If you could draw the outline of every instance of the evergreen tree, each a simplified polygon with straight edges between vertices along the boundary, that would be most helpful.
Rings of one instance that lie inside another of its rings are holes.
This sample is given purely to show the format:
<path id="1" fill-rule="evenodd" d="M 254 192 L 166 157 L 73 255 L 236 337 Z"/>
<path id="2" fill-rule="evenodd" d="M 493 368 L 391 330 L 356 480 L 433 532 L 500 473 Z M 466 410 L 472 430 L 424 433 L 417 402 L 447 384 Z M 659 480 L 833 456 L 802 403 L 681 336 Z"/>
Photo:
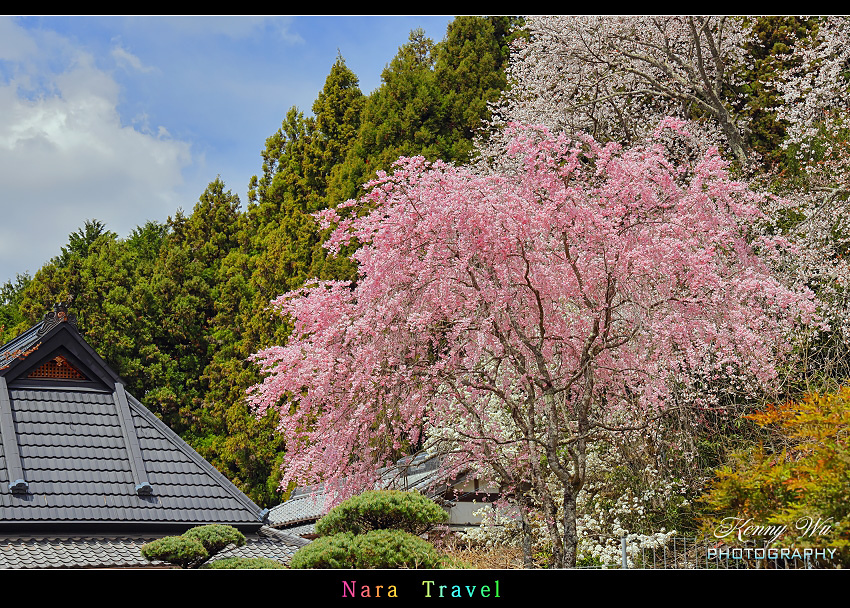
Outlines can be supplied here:
<path id="1" fill-rule="evenodd" d="M 435 44 L 420 28 L 411 32 L 408 43 L 399 48 L 398 54 L 382 72 L 382 85 L 371 94 L 364 105 L 358 135 L 344 161 L 333 175 L 330 186 L 332 200 L 339 202 L 357 196 L 361 191 L 361 186 L 375 175 L 376 171 L 389 169 L 392 163 L 401 156 L 421 154 L 432 160 L 436 158 L 437 152 L 436 144 L 440 128 L 439 93 L 433 73 Z"/>
<path id="2" fill-rule="evenodd" d="M 15 336 L 14 332 L 14 328 L 18 325 L 22 324 L 25 320 L 20 310 L 20 306 L 24 290 L 32 280 L 28 273 L 17 274 L 14 281 L 10 280 L 0 287 L 0 339 L 4 343 L 10 340 Z"/>
<path id="3" fill-rule="evenodd" d="M 98 220 L 93 219 L 91 220 L 86 220 L 84 226 L 73 233 L 69 235 L 69 241 L 67 247 L 61 247 L 61 254 L 53 260 L 59 267 L 67 267 L 71 262 L 73 258 L 85 258 L 88 254 L 89 249 L 94 242 L 103 235 L 107 235 L 113 238 L 117 236 L 115 233 L 106 230 L 106 226 Z"/>
<path id="4" fill-rule="evenodd" d="M 199 426 L 203 397 L 208 388 L 202 381 L 203 371 L 210 362 L 216 347 L 210 337 L 215 312 L 217 271 L 222 261 L 237 244 L 236 235 L 238 227 L 240 201 L 237 196 L 226 190 L 224 183 L 218 178 L 208 185 L 188 218 L 181 211 L 168 221 L 169 234 L 166 246 L 161 248 L 146 286 L 153 306 L 146 311 L 146 319 L 154 322 L 151 345 L 165 357 L 162 366 L 168 370 L 147 387 L 146 404 L 156 411 L 160 410 L 172 428 L 194 444 L 196 438 L 205 436 L 208 432 Z"/>
<path id="5" fill-rule="evenodd" d="M 344 60 L 340 54 L 332 67 L 324 86 L 313 105 L 312 110 L 316 118 L 317 144 L 321 159 L 321 176 L 326 181 L 334 168 L 343 161 L 359 129 L 361 115 L 366 99 L 359 87 L 359 81 L 356 76 L 345 64 Z M 322 186 L 323 192 L 327 187 L 325 182 Z"/>
<path id="6" fill-rule="evenodd" d="M 198 450 L 257 502 L 270 506 L 279 501 L 278 484 L 282 450 L 279 437 L 273 432 L 277 421 L 275 413 L 257 421 L 243 400 L 246 388 L 258 380 L 257 369 L 246 358 L 258 348 L 286 338 L 289 329 L 269 310 L 269 302 L 282 291 L 300 286 L 311 276 L 344 278 L 354 274 L 348 259 L 329 259 L 321 245 L 322 236 L 310 213 L 328 206 L 327 177 L 345 153 L 358 126 L 364 99 L 355 76 L 339 56 L 313 106 L 314 117 L 307 117 L 293 106 L 277 131 L 267 139 L 263 153 L 263 174 L 251 179 L 248 212 L 242 216 L 237 246 L 231 249 L 218 271 L 214 334 L 218 348 L 203 375 L 209 389 L 204 400 L 202 426 L 210 430 Z"/>
<path id="7" fill-rule="evenodd" d="M 401 156 L 424 155 L 426 159 L 460 163 L 468 161 L 473 150 L 472 142 L 482 121 L 489 116 L 488 103 L 496 101 L 507 85 L 504 69 L 510 40 L 518 34 L 513 29 L 522 21 L 513 17 L 487 17 L 461 16 L 449 23 L 445 40 L 436 44 L 419 29 L 412 30 L 407 42 L 382 72 L 382 85 L 365 101 L 359 131 L 344 160 L 333 171 L 329 187 L 329 197 L 334 204 L 361 195 L 363 185 L 375 176 L 377 171 L 390 170 L 392 163 Z"/>
<path id="8" fill-rule="evenodd" d="M 752 18 L 754 36 L 747 46 L 748 64 L 740 66 L 742 84 L 740 88 L 739 111 L 750 119 L 747 135 L 748 146 L 762 157 L 768 166 L 788 165 L 787 153 L 780 144 L 786 135 L 784 123 L 777 117 L 777 108 L 783 103 L 776 85 L 781 74 L 790 67 L 790 51 L 802 39 L 806 39 L 816 26 L 816 20 L 790 16 L 761 16 Z"/>
<path id="9" fill-rule="evenodd" d="M 472 16 L 459 16 L 448 25 L 446 39 L 436 47 L 438 57 L 434 72 L 440 95 L 440 132 L 438 138 L 438 156 L 445 161 L 467 161 L 473 148 L 473 140 L 482 122 L 488 115 L 488 103 L 496 101 L 507 84 L 503 68 L 504 59 L 501 45 L 492 21 L 487 18 Z"/>

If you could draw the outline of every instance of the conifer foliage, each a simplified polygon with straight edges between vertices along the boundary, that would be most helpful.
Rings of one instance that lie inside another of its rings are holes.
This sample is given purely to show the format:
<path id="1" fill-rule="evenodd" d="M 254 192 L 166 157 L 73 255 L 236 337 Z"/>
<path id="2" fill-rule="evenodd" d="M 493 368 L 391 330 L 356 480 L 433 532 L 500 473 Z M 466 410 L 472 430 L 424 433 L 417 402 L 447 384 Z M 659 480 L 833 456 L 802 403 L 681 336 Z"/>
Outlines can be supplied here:
<path id="1" fill-rule="evenodd" d="M 435 568 L 459 566 L 418 535 L 447 519 L 447 513 L 433 502 L 416 492 L 377 490 L 353 497 L 337 506 L 317 522 L 316 529 L 319 539 L 295 552 L 291 564 L 291 568 L 354 568 L 363 569 L 386 568 Z"/>

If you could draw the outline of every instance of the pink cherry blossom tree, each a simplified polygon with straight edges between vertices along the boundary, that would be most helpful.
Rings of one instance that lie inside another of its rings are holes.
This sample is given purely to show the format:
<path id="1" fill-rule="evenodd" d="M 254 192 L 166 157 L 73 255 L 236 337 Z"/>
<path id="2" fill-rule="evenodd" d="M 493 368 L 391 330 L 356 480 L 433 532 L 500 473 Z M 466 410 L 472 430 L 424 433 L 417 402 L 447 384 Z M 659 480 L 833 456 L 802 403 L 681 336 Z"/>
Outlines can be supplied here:
<path id="1" fill-rule="evenodd" d="M 599 143 L 589 136 L 553 135 L 544 128 L 513 127 L 509 153 L 518 171 L 486 174 L 418 158 L 400 159 L 392 174 L 379 174 L 365 198 L 319 214 L 323 225 L 337 225 L 327 245 L 334 249 L 356 241 L 357 283 L 320 282 L 280 297 L 274 304 L 294 325 L 288 343 L 255 354 L 266 378 L 248 393 L 259 414 L 278 407 L 288 453 L 283 484 L 322 482 L 337 490 L 335 501 L 375 484 L 376 470 L 400 452 L 421 448 L 443 455 L 447 474 L 471 470 L 499 483 L 522 506 L 532 494 L 540 501 L 553 547 L 552 566 L 563 567 L 576 564 L 576 503 L 586 481 L 588 451 L 603 435 L 637 429 L 677 408 L 712 408 L 711 381 L 730 373 L 747 378 L 752 389 L 769 389 L 777 379 L 777 366 L 790 347 L 785 339 L 792 326 L 812 321 L 816 306 L 809 291 L 785 287 L 761 259 L 779 254 L 785 245 L 781 239 L 751 238 L 751 225 L 760 218 L 758 194 L 728 176 L 726 165 L 714 148 L 692 163 L 671 160 L 660 139 L 634 148 Z M 665 120 L 658 129 L 659 137 L 685 139 L 679 121 Z"/>
<path id="2" fill-rule="evenodd" d="M 848 362 L 850 335 L 850 131 L 846 116 L 850 103 L 850 16 L 829 16 L 804 20 L 818 26 L 784 38 L 790 49 L 775 79 L 765 85 L 778 90 L 781 100 L 775 110 L 787 136 L 783 145 L 793 152 L 801 171 L 769 172 L 747 148 L 748 122 L 745 99 L 738 96 L 744 67 L 756 60 L 747 45 L 758 44 L 752 28 L 759 20 L 730 16 L 537 16 L 526 19 L 527 38 L 517 40 L 509 65 L 511 88 L 495 106 L 486 141 L 481 141 L 479 170 L 513 170 L 504 151 L 510 136 L 501 131 L 507 123 L 544 124 L 552 130 L 573 133 L 583 129 L 601 140 L 636 142 L 651 133 L 660 116 L 699 117 L 688 128 L 699 137 L 700 147 L 716 146 L 737 160 L 767 188 L 783 194 L 762 207 L 766 214 L 762 227 L 767 234 L 783 233 L 796 247 L 777 267 L 787 283 L 803 282 L 818 292 L 831 331 L 807 335 L 806 354 L 795 371 L 804 385 L 812 368 L 829 382 L 840 382 L 850 374 Z"/>

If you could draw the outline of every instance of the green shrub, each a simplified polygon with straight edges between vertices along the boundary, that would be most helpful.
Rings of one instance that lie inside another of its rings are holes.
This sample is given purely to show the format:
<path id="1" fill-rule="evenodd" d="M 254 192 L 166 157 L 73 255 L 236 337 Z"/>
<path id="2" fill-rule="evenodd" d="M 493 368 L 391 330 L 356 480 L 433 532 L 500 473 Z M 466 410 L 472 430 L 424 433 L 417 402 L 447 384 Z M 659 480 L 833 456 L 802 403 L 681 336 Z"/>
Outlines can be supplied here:
<path id="1" fill-rule="evenodd" d="M 337 506 L 317 522 L 315 529 L 318 536 L 329 536 L 344 532 L 363 534 L 373 530 L 395 529 L 404 531 L 414 535 L 419 535 L 429 530 L 435 525 L 446 521 L 449 515 L 440 507 L 420 493 L 391 490 L 367 491 L 349 499 Z"/>
<path id="2" fill-rule="evenodd" d="M 311 568 L 318 569 L 328 569 L 353 568 L 353 548 L 354 534 L 346 532 L 330 536 L 320 537 L 296 551 L 290 563 L 290 568 L 297 569 Z"/>
<path id="3" fill-rule="evenodd" d="M 176 565 L 182 568 L 194 568 L 205 562 L 210 556 L 202 543 L 197 540 L 181 536 L 172 536 L 159 539 L 146 544 L 141 547 L 141 554 L 148 561 L 161 561 Z"/>
<path id="4" fill-rule="evenodd" d="M 283 563 L 269 558 L 253 558 L 230 557 L 206 563 L 201 567 L 204 569 L 285 569 L 286 567 Z"/>
<path id="5" fill-rule="evenodd" d="M 347 500 L 333 509 L 316 524 L 317 539 L 297 551 L 290 563 L 290 568 L 351 568 L 366 569 L 389 568 L 451 568 L 464 567 L 463 563 L 450 560 L 418 535 L 447 520 L 448 514 L 432 501 L 418 493 L 392 490 L 366 492 Z"/>
<path id="6" fill-rule="evenodd" d="M 237 546 L 243 546 L 246 540 L 243 534 L 238 530 L 231 526 L 220 524 L 212 524 L 191 528 L 182 535 L 185 538 L 191 538 L 200 542 L 211 556 L 216 554 L 231 544 Z"/>
<path id="7" fill-rule="evenodd" d="M 181 535 L 165 537 L 143 545 L 141 549 L 142 556 L 149 561 L 159 560 L 184 568 L 197 568 L 229 545 L 242 546 L 246 543 L 244 535 L 234 527 L 220 524 L 213 524 L 191 528 Z"/>
<path id="8" fill-rule="evenodd" d="M 415 535 L 399 530 L 373 530 L 357 536 L 349 532 L 320 537 L 296 552 L 289 566 L 294 569 L 309 568 L 318 569 L 325 568 L 345 568 L 368 569 L 393 568 L 440 568 L 445 566 L 456 567 L 454 563 L 448 562 L 431 544 Z"/>
<path id="9" fill-rule="evenodd" d="M 395 568 L 440 568 L 442 564 L 442 556 L 430 543 L 419 537 L 401 530 L 378 529 L 355 537 L 353 549 L 355 568 L 366 569 Z"/>

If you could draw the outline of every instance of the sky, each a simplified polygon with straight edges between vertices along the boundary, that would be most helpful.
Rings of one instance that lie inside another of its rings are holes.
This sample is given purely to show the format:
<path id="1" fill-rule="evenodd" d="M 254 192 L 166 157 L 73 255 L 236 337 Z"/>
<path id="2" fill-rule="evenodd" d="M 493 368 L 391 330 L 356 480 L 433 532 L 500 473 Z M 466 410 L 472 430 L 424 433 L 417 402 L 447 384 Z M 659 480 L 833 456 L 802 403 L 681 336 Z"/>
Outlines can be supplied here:
<path id="1" fill-rule="evenodd" d="M 404 16 L 0 16 L 0 285 L 22 273 L 35 274 L 87 220 L 98 220 L 122 238 L 149 220 L 163 222 L 179 209 L 189 213 L 208 184 L 219 176 L 245 206 L 250 176 L 261 173 L 264 141 L 278 129 L 287 111 L 294 105 L 307 116 L 338 54 L 358 77 L 365 95 L 381 85 L 380 74 L 417 27 L 436 42 L 443 39 L 452 16 Z"/>

